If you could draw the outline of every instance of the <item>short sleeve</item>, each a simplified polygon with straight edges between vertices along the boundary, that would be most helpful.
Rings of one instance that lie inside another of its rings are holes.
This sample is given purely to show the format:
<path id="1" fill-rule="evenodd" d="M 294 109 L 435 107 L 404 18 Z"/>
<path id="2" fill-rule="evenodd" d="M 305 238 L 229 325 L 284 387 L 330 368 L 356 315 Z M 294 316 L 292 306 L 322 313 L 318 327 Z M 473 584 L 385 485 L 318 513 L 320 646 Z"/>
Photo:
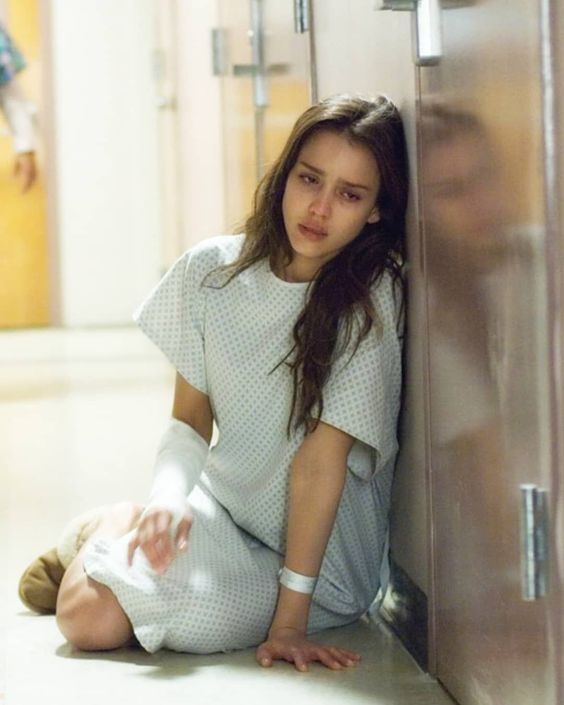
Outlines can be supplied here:
<path id="1" fill-rule="evenodd" d="M 198 261 L 195 251 L 189 251 L 179 258 L 157 285 L 150 295 L 135 312 L 133 318 L 147 336 L 165 355 L 181 375 L 193 386 L 203 393 L 208 393 L 204 352 L 205 287 L 201 286 L 207 272 Z"/>
<path id="2" fill-rule="evenodd" d="M 399 412 L 401 391 L 401 343 L 397 327 L 397 313 L 393 297 L 378 297 L 380 313 L 383 324 L 383 331 L 377 331 L 374 325 L 353 355 L 347 350 L 336 363 L 323 392 L 323 406 L 322 421 L 336 427 L 354 437 L 356 441 L 349 456 L 349 468 L 364 480 L 369 478 L 394 456 L 397 450 L 397 421 Z"/>

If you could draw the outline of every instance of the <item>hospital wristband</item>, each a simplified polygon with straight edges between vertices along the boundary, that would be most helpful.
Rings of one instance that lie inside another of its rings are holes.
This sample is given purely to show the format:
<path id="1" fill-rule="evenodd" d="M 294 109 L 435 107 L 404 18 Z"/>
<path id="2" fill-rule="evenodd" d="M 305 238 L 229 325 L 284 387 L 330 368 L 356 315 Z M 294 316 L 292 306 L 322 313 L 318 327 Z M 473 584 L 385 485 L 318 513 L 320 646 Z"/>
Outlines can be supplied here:
<path id="1" fill-rule="evenodd" d="M 294 591 L 306 594 L 313 594 L 317 581 L 317 576 L 313 577 L 306 576 L 293 571 L 285 566 L 279 571 L 279 580 L 280 584 Z"/>

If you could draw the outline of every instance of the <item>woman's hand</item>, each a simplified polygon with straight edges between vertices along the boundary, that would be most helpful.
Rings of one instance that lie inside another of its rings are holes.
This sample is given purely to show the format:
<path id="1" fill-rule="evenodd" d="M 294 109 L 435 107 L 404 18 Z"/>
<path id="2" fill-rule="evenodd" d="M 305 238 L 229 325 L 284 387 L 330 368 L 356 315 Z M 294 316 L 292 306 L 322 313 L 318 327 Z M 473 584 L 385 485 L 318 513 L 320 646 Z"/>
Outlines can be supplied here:
<path id="1" fill-rule="evenodd" d="M 272 667 L 273 660 L 280 659 L 293 663 L 298 671 L 308 671 L 308 664 L 315 661 L 319 661 L 329 668 L 335 670 L 339 670 L 345 667 L 356 665 L 360 660 L 360 654 L 337 647 L 321 645 L 308 641 L 303 633 L 293 628 L 277 628 L 269 633 L 268 639 L 256 649 L 256 660 L 263 667 Z"/>
<path id="2" fill-rule="evenodd" d="M 28 191 L 37 179 L 37 169 L 34 152 L 17 153 L 14 165 L 14 174 L 16 178 L 20 183 L 21 192 L 24 193 Z"/>
<path id="3" fill-rule="evenodd" d="M 171 529 L 173 514 L 167 509 L 154 507 L 142 515 L 135 534 L 129 543 L 128 550 L 128 562 L 131 566 L 135 550 L 139 548 L 144 552 L 153 570 L 160 574 L 166 571 L 178 553 L 186 550 L 188 533 L 193 521 L 192 515 L 187 508 L 177 528 L 173 539 Z"/>

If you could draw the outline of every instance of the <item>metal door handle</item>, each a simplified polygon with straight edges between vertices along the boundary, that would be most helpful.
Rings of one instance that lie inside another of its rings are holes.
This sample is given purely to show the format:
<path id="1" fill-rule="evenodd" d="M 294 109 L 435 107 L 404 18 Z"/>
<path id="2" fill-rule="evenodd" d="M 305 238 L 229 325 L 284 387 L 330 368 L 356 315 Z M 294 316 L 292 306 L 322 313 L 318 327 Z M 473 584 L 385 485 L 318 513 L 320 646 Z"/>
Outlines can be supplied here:
<path id="1" fill-rule="evenodd" d="M 381 10 L 414 11 L 414 32 L 415 38 L 414 61 L 417 65 L 424 66 L 439 64 L 442 54 L 441 15 L 440 0 L 376 0 L 375 9 Z"/>

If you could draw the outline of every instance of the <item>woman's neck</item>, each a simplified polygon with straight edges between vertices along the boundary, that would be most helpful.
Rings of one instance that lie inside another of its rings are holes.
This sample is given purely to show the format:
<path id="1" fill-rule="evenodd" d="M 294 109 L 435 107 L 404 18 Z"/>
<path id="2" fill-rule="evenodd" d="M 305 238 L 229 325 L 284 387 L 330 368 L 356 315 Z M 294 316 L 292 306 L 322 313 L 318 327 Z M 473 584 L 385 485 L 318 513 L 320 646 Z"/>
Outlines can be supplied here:
<path id="1" fill-rule="evenodd" d="M 302 262 L 299 258 L 294 258 L 291 263 L 280 268 L 279 276 L 284 280 L 291 283 L 303 283 L 312 281 L 315 277 L 317 270 L 308 262 Z"/>

